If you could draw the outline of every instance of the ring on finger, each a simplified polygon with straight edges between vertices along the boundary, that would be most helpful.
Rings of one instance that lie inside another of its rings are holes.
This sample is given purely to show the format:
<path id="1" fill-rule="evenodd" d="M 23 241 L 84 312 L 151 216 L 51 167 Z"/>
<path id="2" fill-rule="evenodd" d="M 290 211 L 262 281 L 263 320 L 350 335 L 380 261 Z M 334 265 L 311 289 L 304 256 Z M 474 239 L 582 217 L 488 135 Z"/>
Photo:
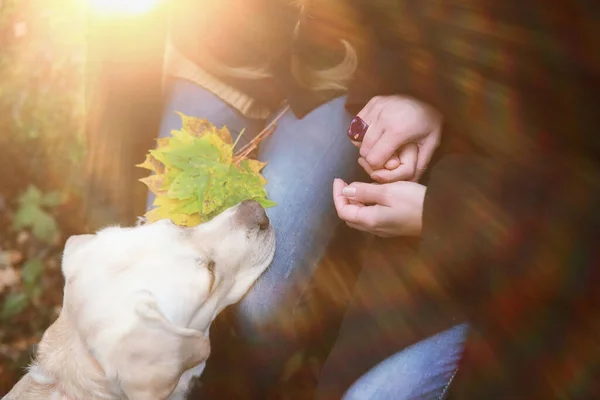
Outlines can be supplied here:
<path id="1" fill-rule="evenodd" d="M 362 142 L 367 131 L 369 126 L 363 119 L 356 115 L 352 120 L 349 126 L 348 131 L 348 137 L 353 141 L 358 142 Z"/>

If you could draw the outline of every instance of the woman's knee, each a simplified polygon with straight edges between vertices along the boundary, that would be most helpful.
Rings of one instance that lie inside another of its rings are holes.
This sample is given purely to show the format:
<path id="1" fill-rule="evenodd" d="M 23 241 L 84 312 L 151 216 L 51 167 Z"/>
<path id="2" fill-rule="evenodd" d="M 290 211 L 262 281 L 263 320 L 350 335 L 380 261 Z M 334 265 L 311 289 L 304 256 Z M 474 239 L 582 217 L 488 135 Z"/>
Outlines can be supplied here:
<path id="1" fill-rule="evenodd" d="M 399 400 L 406 399 L 443 399 L 456 372 L 463 352 L 468 328 L 466 324 L 461 324 L 428 338 L 388 358 L 370 370 L 356 381 L 345 394 L 344 400 L 375 398 L 384 400 L 389 399 Z"/>

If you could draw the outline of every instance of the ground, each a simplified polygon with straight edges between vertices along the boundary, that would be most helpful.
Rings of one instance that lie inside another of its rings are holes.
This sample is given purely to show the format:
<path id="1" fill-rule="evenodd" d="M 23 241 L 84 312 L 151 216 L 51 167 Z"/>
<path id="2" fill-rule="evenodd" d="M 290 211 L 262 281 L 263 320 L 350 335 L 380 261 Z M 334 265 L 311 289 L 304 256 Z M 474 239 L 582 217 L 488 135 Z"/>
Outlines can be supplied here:
<path id="1" fill-rule="evenodd" d="M 51 244 L 45 243 L 26 229 L 20 230 L 13 230 L 15 215 L 14 201 L 0 197 L 0 305 L 0 384 L 0 394 L 6 393 L 23 373 L 23 369 L 30 360 L 32 348 L 40 339 L 44 331 L 58 315 L 62 302 L 63 279 L 60 269 L 60 261 L 63 238 L 59 237 Z M 42 270 L 36 272 L 32 270 L 37 268 Z"/>

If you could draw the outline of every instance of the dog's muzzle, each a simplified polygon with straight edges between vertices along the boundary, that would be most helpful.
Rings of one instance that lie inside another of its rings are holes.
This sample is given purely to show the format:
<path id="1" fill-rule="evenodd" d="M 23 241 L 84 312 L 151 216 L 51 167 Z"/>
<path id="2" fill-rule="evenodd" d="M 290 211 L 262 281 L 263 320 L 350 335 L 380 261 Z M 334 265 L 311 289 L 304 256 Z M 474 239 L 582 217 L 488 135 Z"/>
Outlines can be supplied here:
<path id="1" fill-rule="evenodd" d="M 250 229 L 259 227 L 259 229 L 264 230 L 268 229 L 270 224 L 269 218 L 267 216 L 265 210 L 257 201 L 253 200 L 244 200 L 239 206 L 237 212 L 237 217 L 240 222 Z"/>

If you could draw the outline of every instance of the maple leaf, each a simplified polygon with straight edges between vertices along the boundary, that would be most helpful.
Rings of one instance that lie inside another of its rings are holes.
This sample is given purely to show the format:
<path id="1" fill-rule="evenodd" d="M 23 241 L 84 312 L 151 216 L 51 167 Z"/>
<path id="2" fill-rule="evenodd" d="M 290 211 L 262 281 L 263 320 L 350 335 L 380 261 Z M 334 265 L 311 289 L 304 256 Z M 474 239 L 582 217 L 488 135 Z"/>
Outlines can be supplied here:
<path id="1" fill-rule="evenodd" d="M 145 215 L 146 221 L 151 222 L 161 219 L 171 219 L 175 224 L 183 226 L 195 226 L 214 217 L 226 209 L 248 199 L 255 199 L 265 208 L 275 206 L 274 202 L 268 199 L 264 186 L 267 180 L 260 173 L 267 163 L 256 160 L 248 159 L 243 155 L 234 157 L 231 136 L 226 127 L 217 128 L 207 120 L 193 117 L 178 113 L 183 121 L 181 129 L 171 131 L 171 137 L 157 139 L 156 149 L 151 149 L 142 163 L 137 166 L 153 172 L 150 176 L 140 179 L 156 196 L 153 206 Z"/>

